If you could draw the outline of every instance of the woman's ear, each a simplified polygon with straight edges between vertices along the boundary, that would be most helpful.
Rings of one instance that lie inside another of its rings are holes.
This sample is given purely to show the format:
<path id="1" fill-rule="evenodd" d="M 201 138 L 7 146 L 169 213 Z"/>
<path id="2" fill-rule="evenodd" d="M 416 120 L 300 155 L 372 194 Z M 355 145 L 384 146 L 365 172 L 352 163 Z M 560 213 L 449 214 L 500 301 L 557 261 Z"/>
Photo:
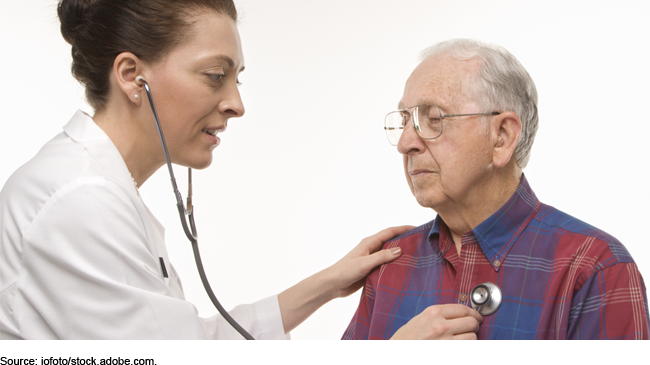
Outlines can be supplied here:
<path id="1" fill-rule="evenodd" d="M 113 66 L 113 71 L 117 85 L 124 95 L 133 103 L 139 106 L 144 96 L 144 92 L 142 84 L 135 79 L 141 75 L 143 66 L 141 60 L 131 52 L 123 52 L 118 55 L 115 60 Z"/>
<path id="2" fill-rule="evenodd" d="M 494 166 L 498 167 L 502 167 L 506 166 L 513 156 L 520 137 L 522 125 L 520 118 L 515 112 L 507 111 L 495 116 L 492 122 L 493 138 L 494 145 L 493 162 Z"/>

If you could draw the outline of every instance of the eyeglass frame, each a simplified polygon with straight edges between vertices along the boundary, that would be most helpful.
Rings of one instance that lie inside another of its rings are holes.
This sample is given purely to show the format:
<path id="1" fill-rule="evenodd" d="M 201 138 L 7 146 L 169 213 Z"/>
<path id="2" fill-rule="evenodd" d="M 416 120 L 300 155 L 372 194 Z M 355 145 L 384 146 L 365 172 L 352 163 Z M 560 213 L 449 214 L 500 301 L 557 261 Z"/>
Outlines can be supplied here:
<path id="1" fill-rule="evenodd" d="M 411 119 L 414 127 L 419 137 L 425 140 L 432 140 L 437 138 L 441 136 L 443 132 L 443 125 L 444 127 L 443 119 L 446 118 L 458 117 L 467 116 L 490 115 L 498 115 L 502 113 L 496 111 L 485 113 L 478 113 L 456 114 L 442 114 L 439 106 L 432 104 L 418 104 L 420 105 L 413 106 L 390 112 L 385 116 L 384 125 L 384 129 L 390 144 L 396 147 L 399 142 L 399 138 L 397 143 L 393 144 L 388 136 L 389 130 L 404 129 L 406 128 L 406 124 L 400 128 L 390 128 L 386 126 L 388 116 L 394 113 L 398 113 L 407 112 Z M 441 125 L 440 132 L 437 136 L 428 138 L 421 135 L 420 132 L 421 131 L 419 122 L 416 122 L 411 111 L 422 106 L 428 106 L 435 107 L 439 110 Z"/>

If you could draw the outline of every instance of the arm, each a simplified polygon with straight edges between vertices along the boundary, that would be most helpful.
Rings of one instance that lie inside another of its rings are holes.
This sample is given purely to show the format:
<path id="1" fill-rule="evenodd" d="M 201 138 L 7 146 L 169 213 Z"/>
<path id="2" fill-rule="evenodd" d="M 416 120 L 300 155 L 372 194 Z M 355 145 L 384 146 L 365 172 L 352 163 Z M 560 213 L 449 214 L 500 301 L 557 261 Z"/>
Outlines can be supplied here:
<path id="1" fill-rule="evenodd" d="M 589 277 L 573 297 L 570 312 L 567 335 L 567 339 L 648 339 L 648 324 L 649 320 L 646 290 L 643 280 L 635 263 L 618 263 L 595 272 Z"/>
<path id="2" fill-rule="evenodd" d="M 170 279 L 163 278 L 159 260 L 145 233 L 142 218 L 122 190 L 113 184 L 102 179 L 94 179 L 81 183 L 72 183 L 59 190 L 41 210 L 30 226 L 24 230 L 23 247 L 24 272 L 18 283 L 15 313 L 24 338 L 99 339 L 199 339 L 238 338 L 228 335 L 230 327 L 218 316 L 206 321 L 199 317 L 195 307 L 184 299 L 180 288 L 175 288 Z M 255 323 L 258 316 L 270 304 L 237 307 L 232 315 L 245 326 Z M 277 334 L 283 337 L 281 325 Z M 279 321 L 279 307 L 275 316 Z M 251 331 L 254 336 L 259 333 Z"/>
<path id="3" fill-rule="evenodd" d="M 401 249 L 397 248 L 389 250 L 380 250 L 384 242 L 413 228 L 409 226 L 400 226 L 386 229 L 361 241 L 355 248 L 339 261 L 330 267 L 302 281 L 279 294 L 278 298 L 285 332 L 287 333 L 294 329 L 324 304 L 335 298 L 344 297 L 356 292 L 363 284 L 368 273 L 375 267 L 398 258 L 401 254 Z"/>

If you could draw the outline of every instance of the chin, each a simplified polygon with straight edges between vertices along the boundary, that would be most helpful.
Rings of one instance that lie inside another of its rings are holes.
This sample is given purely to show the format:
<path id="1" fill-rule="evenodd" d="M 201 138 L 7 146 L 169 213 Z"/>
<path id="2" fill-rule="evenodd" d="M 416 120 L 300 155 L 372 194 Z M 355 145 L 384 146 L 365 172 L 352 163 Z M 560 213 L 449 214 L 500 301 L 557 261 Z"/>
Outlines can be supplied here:
<path id="1" fill-rule="evenodd" d="M 440 206 L 441 203 L 442 205 L 442 199 L 439 199 L 441 198 L 434 195 L 436 194 L 427 194 L 419 193 L 415 192 L 414 195 L 418 204 L 422 206 L 422 207 L 429 208 L 436 210 L 435 208 L 436 206 Z"/>
<path id="2" fill-rule="evenodd" d="M 212 164 L 213 158 L 211 152 L 209 155 L 204 158 L 199 159 L 195 158 L 180 164 L 181 165 L 190 168 L 198 170 L 200 170 L 204 169 L 208 167 Z"/>
<path id="3" fill-rule="evenodd" d="M 211 165 L 212 161 L 212 159 L 209 159 L 211 160 L 192 165 L 191 168 L 198 170 L 201 170 L 207 168 Z"/>

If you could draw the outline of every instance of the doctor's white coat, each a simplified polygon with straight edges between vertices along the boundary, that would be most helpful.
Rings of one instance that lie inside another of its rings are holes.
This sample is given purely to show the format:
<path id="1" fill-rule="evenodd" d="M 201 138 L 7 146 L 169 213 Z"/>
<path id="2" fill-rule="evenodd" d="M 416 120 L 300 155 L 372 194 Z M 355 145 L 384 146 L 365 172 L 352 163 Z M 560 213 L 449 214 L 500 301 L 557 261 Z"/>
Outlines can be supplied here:
<path id="1" fill-rule="evenodd" d="M 64 128 L 63 132 L 47 143 L 34 158 L 17 170 L 7 182 L 0 194 L 0 339 L 239 339 L 243 338 L 219 315 L 205 319 L 198 316 L 196 308 L 185 300 L 179 278 L 171 265 L 164 243 L 164 230 L 139 197 L 125 163 L 113 143 L 88 115 L 78 111 Z M 229 313 L 256 339 L 286 339 L 276 295 L 250 305 L 238 306 Z M 163 277 L 160 256 L 164 260 L 169 278 Z"/>

